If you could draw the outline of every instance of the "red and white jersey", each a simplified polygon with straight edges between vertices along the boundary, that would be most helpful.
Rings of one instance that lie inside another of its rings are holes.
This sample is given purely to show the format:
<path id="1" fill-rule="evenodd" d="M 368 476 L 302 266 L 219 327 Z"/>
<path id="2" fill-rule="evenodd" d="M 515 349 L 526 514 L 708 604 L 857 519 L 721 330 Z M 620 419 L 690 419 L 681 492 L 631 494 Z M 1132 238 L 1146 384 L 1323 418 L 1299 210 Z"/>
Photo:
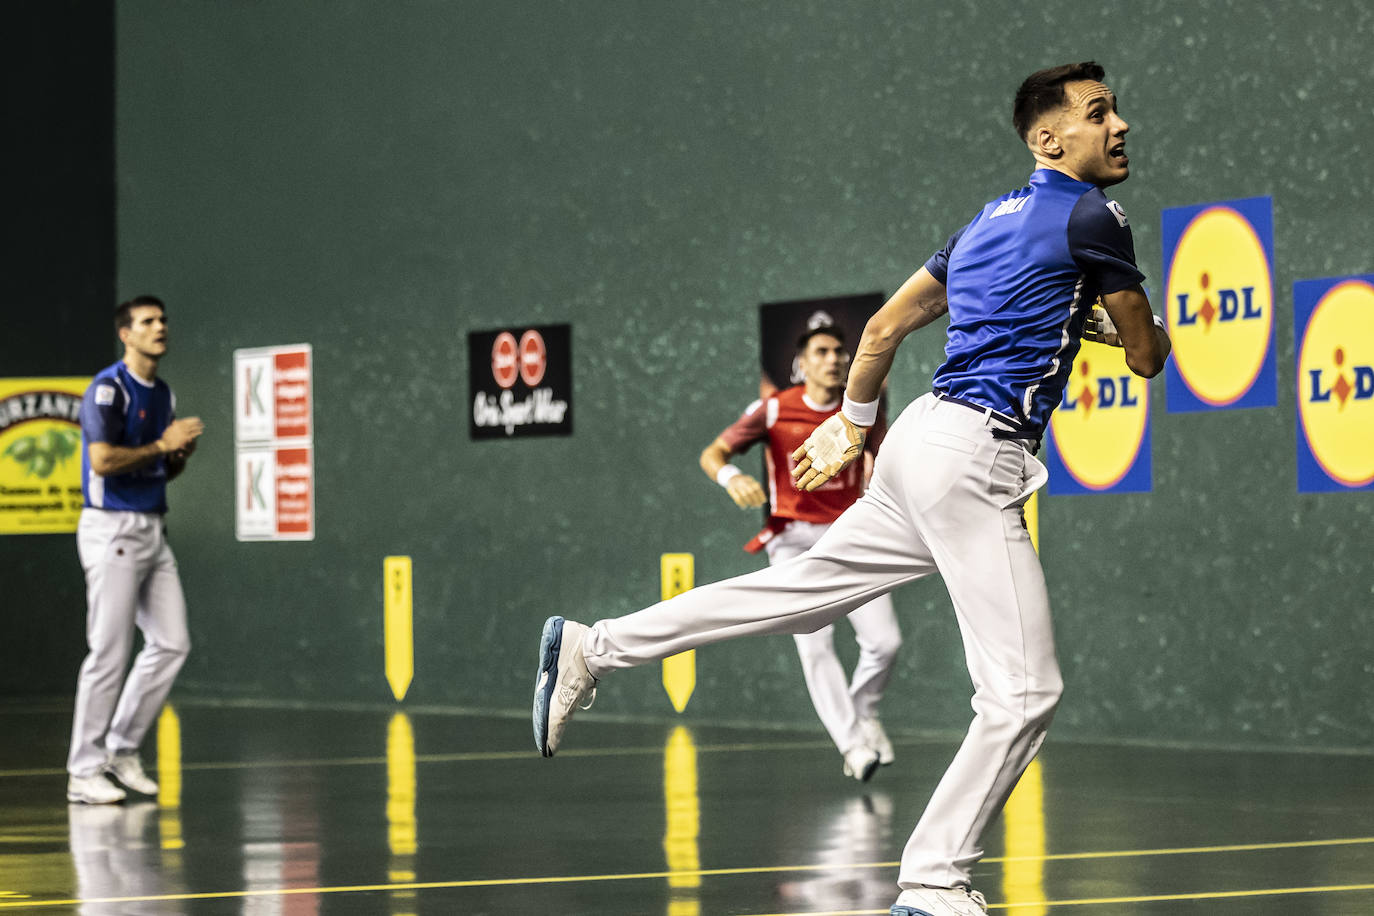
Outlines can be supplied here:
<path id="1" fill-rule="evenodd" d="M 821 406 L 808 398 L 803 385 L 783 390 L 750 405 L 739 419 L 719 436 L 734 453 L 742 452 L 756 442 L 765 441 L 769 496 L 773 520 L 800 520 L 819 523 L 830 523 L 862 495 L 864 488 L 864 462 L 856 460 L 835 478 L 810 493 L 797 490 L 790 475 L 795 465 L 790 457 L 817 426 L 840 409 L 840 401 Z M 865 450 L 875 454 L 886 431 L 885 419 L 881 413 L 868 435 Z"/>

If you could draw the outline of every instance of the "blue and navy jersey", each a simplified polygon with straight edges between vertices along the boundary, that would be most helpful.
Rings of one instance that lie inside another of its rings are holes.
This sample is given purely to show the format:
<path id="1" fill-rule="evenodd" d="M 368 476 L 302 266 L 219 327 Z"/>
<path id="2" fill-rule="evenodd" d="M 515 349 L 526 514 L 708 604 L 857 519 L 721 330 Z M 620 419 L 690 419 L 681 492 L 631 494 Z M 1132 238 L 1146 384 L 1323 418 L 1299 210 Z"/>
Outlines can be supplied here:
<path id="1" fill-rule="evenodd" d="M 84 506 L 109 510 L 166 513 L 166 457 L 160 457 L 153 463 L 128 473 L 105 477 L 95 474 L 90 467 L 89 446 L 92 441 L 125 447 L 140 447 L 157 441 L 174 418 L 175 400 L 170 387 L 159 378 L 149 382 L 134 375 L 122 360 L 100 371 L 85 392 L 80 411 L 82 439 L 82 478 Z"/>
<path id="2" fill-rule="evenodd" d="M 924 265 L 946 288 L 949 312 L 946 360 L 933 376 L 935 389 L 1014 417 L 1033 429 L 1042 430 L 1060 400 L 1080 344 L 1083 324 L 1098 296 L 1135 286 L 1145 278 L 1136 265 L 1131 231 L 1122 208 L 1095 186 L 1048 168 L 1033 172 L 1029 185 L 992 201 Z"/>

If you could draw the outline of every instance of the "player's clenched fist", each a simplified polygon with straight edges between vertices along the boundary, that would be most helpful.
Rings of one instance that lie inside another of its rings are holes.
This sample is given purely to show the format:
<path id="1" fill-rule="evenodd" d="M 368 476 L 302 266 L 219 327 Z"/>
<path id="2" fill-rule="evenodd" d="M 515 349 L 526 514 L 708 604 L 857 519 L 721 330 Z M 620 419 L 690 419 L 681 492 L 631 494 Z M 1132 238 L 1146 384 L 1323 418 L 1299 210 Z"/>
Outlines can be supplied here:
<path id="1" fill-rule="evenodd" d="M 792 455 L 795 466 L 791 473 L 798 490 L 813 491 L 834 477 L 862 453 L 868 430 L 851 422 L 841 413 L 836 413 L 821 423 Z"/>
<path id="2" fill-rule="evenodd" d="M 741 473 L 731 478 L 726 485 L 726 490 L 735 503 L 741 508 L 754 508 L 764 505 L 767 500 L 765 493 L 758 481 L 750 475 Z"/>

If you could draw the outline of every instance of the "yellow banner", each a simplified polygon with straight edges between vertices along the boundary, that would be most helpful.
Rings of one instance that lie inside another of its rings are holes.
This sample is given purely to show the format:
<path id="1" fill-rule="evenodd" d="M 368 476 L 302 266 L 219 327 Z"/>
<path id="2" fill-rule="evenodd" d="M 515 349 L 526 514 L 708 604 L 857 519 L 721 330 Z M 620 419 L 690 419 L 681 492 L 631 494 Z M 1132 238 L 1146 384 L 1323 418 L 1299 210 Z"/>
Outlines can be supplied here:
<path id="1" fill-rule="evenodd" d="M 75 532 L 82 504 L 79 410 L 91 378 L 0 378 L 0 534 L 27 534 Z"/>

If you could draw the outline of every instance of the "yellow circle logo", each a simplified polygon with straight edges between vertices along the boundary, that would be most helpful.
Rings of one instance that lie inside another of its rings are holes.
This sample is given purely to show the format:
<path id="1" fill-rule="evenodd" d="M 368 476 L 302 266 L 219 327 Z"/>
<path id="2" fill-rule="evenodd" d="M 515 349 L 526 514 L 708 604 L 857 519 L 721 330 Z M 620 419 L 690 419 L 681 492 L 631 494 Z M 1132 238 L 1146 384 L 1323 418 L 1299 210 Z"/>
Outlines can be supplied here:
<path id="1" fill-rule="evenodd" d="M 1300 422 L 1312 455 L 1328 476 L 1347 486 L 1360 487 L 1374 482 L 1374 286 L 1362 280 L 1349 280 L 1335 285 L 1315 304 L 1300 347 L 1297 380 Z"/>
<path id="2" fill-rule="evenodd" d="M 1050 424 L 1057 455 L 1075 481 L 1084 487 L 1094 490 L 1110 489 L 1120 483 L 1135 466 L 1145 435 L 1148 416 L 1148 388 L 1145 380 L 1134 375 L 1127 367 L 1122 349 L 1085 341 L 1075 363 L 1074 370 L 1066 385 L 1060 405 L 1051 416 Z"/>
<path id="3" fill-rule="evenodd" d="M 1167 279 L 1166 297 L 1168 322 L 1175 366 L 1187 387 L 1200 400 L 1212 406 L 1227 406 L 1244 396 L 1257 379 L 1268 353 L 1273 323 L 1271 272 L 1265 248 L 1251 223 L 1231 207 L 1215 206 L 1202 210 L 1188 224 L 1179 239 Z"/>

